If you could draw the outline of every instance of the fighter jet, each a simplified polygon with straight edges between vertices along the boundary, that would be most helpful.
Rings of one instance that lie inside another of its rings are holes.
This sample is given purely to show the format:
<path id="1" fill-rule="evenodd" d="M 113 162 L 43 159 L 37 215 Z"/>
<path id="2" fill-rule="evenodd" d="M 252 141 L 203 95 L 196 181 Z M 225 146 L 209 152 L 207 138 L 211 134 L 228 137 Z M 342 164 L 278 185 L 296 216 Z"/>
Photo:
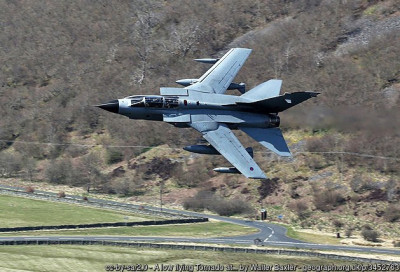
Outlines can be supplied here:
<path id="1" fill-rule="evenodd" d="M 299 92 L 280 94 L 282 80 L 273 79 L 260 84 L 245 93 L 244 84 L 231 83 L 250 54 L 252 50 L 244 48 L 232 48 L 221 59 L 197 59 L 196 61 L 213 64 L 209 70 L 198 79 L 190 79 L 178 80 L 177 83 L 185 86 L 184 88 L 166 87 L 160 87 L 160 95 L 136 95 L 110 101 L 96 106 L 108 111 L 126 116 L 132 119 L 163 121 L 180 128 L 190 127 L 200 132 L 210 145 L 191 145 L 183 148 L 190 152 L 205 154 L 222 154 L 234 167 L 218 167 L 213 170 L 224 173 L 240 173 L 249 178 L 265 180 L 266 176 L 254 160 L 252 147 L 245 149 L 232 131 L 238 129 L 243 131 L 266 148 L 281 156 L 292 156 L 279 127 L 280 123 L 279 113 L 318 95 L 318 92 Z M 243 95 L 225 95 L 226 89 L 238 89 Z"/>

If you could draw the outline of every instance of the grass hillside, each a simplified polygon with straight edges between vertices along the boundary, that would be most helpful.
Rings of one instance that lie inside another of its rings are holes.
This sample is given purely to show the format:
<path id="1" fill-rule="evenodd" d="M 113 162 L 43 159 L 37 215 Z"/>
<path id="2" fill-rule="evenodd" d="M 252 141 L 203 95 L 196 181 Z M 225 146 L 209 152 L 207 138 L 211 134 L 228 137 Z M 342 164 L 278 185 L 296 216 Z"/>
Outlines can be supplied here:
<path id="1" fill-rule="evenodd" d="M 112 194 L 143 202 L 158 203 L 159 189 L 163 186 L 163 203 L 197 209 L 208 209 L 218 213 L 252 213 L 252 209 L 266 208 L 273 218 L 281 214 L 282 221 L 303 227 L 330 231 L 350 229 L 360 232 L 369 224 L 383 236 L 394 237 L 399 235 L 400 205 L 400 129 L 400 5 L 396 0 L 316 1 L 143 1 L 62 1 L 0 2 L 0 116 L 0 175 L 3 183 L 39 182 L 82 188 L 87 192 Z M 281 114 L 282 127 L 294 157 L 290 159 L 283 159 L 269 153 L 240 132 L 236 132 L 245 146 L 255 146 L 255 158 L 270 179 L 260 181 L 247 180 L 239 175 L 221 175 L 209 170 L 217 166 L 229 166 L 221 156 L 203 156 L 185 152 L 180 148 L 200 141 L 200 135 L 189 129 L 179 129 L 164 123 L 135 121 L 103 111 L 90 105 L 133 94 L 157 94 L 161 86 L 176 86 L 174 80 L 199 77 L 209 66 L 191 61 L 201 57 L 220 57 L 231 47 L 250 47 L 254 51 L 234 81 L 247 83 L 248 89 L 271 78 L 283 79 L 282 92 L 313 90 L 321 92 L 320 96 Z"/>
<path id="2" fill-rule="evenodd" d="M 2 228 L 10 228 L 14 227 L 56 225 L 85 224 L 109 222 L 143 221 L 154 220 L 154 218 L 133 214 L 117 212 L 85 207 L 63 203 L 57 203 L 46 201 L 35 200 L 12 196 L 0 195 L 0 209 L 3 219 L 1 225 Z"/>

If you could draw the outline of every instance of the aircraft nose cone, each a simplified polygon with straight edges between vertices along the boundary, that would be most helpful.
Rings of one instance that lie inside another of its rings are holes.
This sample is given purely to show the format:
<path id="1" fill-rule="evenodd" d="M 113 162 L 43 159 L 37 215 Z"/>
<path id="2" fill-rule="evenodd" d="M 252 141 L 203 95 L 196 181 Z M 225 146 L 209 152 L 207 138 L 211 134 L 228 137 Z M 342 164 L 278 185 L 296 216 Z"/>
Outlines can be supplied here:
<path id="1" fill-rule="evenodd" d="M 118 113 L 119 109 L 119 101 L 117 100 L 113 100 L 106 103 L 98 105 L 95 106 L 98 107 L 107 111 L 115 113 Z"/>

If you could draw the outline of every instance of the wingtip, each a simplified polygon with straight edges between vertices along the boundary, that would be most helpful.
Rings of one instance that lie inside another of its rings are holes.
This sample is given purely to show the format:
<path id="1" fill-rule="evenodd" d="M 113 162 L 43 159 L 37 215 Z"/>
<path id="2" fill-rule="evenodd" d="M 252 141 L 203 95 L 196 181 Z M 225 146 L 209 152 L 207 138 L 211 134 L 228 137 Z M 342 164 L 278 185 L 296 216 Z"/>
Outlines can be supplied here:
<path id="1" fill-rule="evenodd" d="M 251 177 L 248 178 L 252 179 L 267 179 L 267 177 L 264 173 L 263 175 Z"/>
<path id="2" fill-rule="evenodd" d="M 251 173 L 250 175 L 246 175 L 247 178 L 254 179 L 267 179 L 267 177 L 263 171 L 259 168 L 257 172 L 255 173 Z"/>
<path id="3" fill-rule="evenodd" d="M 237 50 L 248 51 L 250 52 L 254 49 L 248 48 L 238 47 L 234 47 L 230 49 L 231 51 L 233 50 Z"/>
<path id="4" fill-rule="evenodd" d="M 288 158 L 293 157 L 292 153 L 290 151 L 288 152 L 283 152 L 279 154 L 280 156 L 285 157 L 290 157 Z"/>

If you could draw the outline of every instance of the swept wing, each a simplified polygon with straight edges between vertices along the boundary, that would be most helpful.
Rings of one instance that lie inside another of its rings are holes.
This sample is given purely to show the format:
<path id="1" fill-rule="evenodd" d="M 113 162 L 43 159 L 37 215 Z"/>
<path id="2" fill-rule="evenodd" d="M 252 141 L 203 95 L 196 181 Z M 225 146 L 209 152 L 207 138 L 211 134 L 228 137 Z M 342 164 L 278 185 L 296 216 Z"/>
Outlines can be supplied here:
<path id="1" fill-rule="evenodd" d="M 217 62 L 204 74 L 199 78 L 198 82 L 186 88 L 188 89 L 201 92 L 221 94 L 225 93 L 227 89 L 238 72 L 250 54 L 252 50 L 244 48 L 234 48 L 230 50 Z"/>
<path id="2" fill-rule="evenodd" d="M 206 116 L 204 116 L 203 120 L 195 121 L 190 123 L 190 126 L 202 133 L 203 137 L 222 155 L 247 178 L 262 179 L 267 178 L 263 172 L 229 128 L 224 124 L 219 124 L 211 120 Z M 198 116 L 192 119 L 198 119 Z"/>

